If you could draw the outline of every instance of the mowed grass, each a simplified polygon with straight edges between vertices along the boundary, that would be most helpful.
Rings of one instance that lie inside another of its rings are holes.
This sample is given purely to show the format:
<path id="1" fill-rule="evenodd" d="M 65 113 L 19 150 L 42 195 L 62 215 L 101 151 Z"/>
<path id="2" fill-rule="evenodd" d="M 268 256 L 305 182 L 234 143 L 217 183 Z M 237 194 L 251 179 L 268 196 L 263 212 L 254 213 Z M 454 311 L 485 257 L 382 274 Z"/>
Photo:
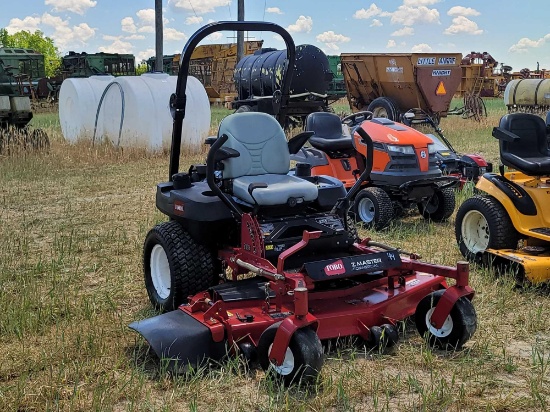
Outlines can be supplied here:
<path id="1" fill-rule="evenodd" d="M 50 153 L 0 159 L 0 411 L 62 410 L 67 411 L 379 411 L 542 411 L 550 409 L 550 297 L 546 290 L 536 289 L 515 290 L 513 281 L 506 277 L 498 278 L 474 266 L 471 271 L 471 283 L 477 292 L 474 301 L 478 316 L 478 330 L 463 351 L 451 353 L 431 350 L 409 324 L 396 347 L 385 353 L 369 353 L 345 343 L 325 354 L 325 364 L 316 387 L 281 389 L 259 369 L 248 370 L 242 362 L 234 359 L 181 376 L 171 376 L 159 365 L 140 337 L 126 327 L 132 321 L 154 315 L 144 288 L 141 264 L 142 243 L 149 228 L 166 218 L 155 209 L 155 185 L 168 177 L 168 154 L 151 155 L 139 150 L 116 150 L 108 146 L 70 145 L 63 141 L 55 114 L 37 115 L 33 123 L 47 129 L 52 141 Z M 421 254 L 426 261 L 451 265 L 462 259 L 455 244 L 453 219 L 446 224 L 431 224 L 412 214 L 379 234 L 360 231 L 362 235 Z M 488 101 L 489 117 L 478 123 L 455 116 L 442 119 L 442 129 L 458 151 L 477 153 L 498 165 L 498 147 L 490 132 L 505 110 L 500 100 Z M 203 160 L 204 154 L 182 158 L 182 169 Z M 456 195 L 459 203 L 472 194 L 471 188 Z M 227 111 L 217 109 L 213 116 L 219 121 Z"/>

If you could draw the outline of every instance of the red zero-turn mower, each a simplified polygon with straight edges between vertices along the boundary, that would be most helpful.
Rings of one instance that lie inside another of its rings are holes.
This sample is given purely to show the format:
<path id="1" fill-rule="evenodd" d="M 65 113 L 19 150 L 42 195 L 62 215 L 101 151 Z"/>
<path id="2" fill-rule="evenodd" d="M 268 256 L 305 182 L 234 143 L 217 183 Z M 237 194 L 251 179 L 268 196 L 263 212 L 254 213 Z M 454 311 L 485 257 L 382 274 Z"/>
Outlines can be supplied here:
<path id="1" fill-rule="evenodd" d="M 143 335 L 155 352 L 173 368 L 238 354 L 257 359 L 264 369 L 270 369 L 287 384 L 315 379 L 323 364 L 322 340 L 356 335 L 370 345 L 393 344 L 398 339 L 397 322 L 415 314 L 417 329 L 434 346 L 449 349 L 460 348 L 476 330 L 476 314 L 471 302 L 474 292 L 468 285 L 468 264 L 461 262 L 454 268 L 421 262 L 415 254 L 405 255 L 394 248 L 365 239 L 359 241 L 355 229 L 347 223 L 346 214 L 350 199 L 368 177 L 373 164 L 370 160 L 354 186 L 347 193 L 340 181 L 329 177 L 300 177 L 289 175 L 289 152 L 296 152 L 312 133 L 302 133 L 288 142 L 282 129 L 295 59 L 294 44 L 289 34 L 276 24 L 262 22 L 218 22 L 203 27 L 191 37 L 183 51 L 176 92 L 172 99 L 174 122 L 169 181 L 157 186 L 157 207 L 171 219 L 154 227 L 147 236 L 144 246 L 144 265 L 146 288 L 154 306 L 168 313 L 132 323 L 130 327 Z M 185 90 L 191 53 L 202 38 L 219 30 L 242 31 L 271 31 L 280 34 L 287 45 L 288 63 L 281 92 L 276 94 L 280 109 L 275 118 L 264 113 L 241 113 L 229 115 L 221 122 L 217 138 L 206 141 L 212 145 L 207 155 L 206 180 L 192 182 L 188 173 L 178 173 L 182 124 L 185 114 Z M 372 139 L 361 129 L 362 140 L 372 155 Z M 457 280 L 454 286 L 448 286 L 445 277 Z"/>

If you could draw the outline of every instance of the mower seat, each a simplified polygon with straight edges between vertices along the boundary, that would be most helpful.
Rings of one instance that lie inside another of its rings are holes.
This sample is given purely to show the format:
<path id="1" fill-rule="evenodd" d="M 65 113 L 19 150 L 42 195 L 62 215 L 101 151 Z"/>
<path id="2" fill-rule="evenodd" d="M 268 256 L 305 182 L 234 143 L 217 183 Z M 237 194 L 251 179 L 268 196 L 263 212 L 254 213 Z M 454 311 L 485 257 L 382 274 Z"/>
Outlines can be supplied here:
<path id="1" fill-rule="evenodd" d="M 545 121 L 537 115 L 525 113 L 512 113 L 502 117 L 498 128 L 493 129 L 493 136 L 500 140 L 499 141 L 501 162 L 505 165 L 513 168 L 529 176 L 537 176 L 550 175 L 550 152 L 547 139 Z"/>
<path id="2" fill-rule="evenodd" d="M 348 151 L 353 149 L 352 138 L 350 135 L 346 136 L 343 133 L 341 120 L 336 114 L 325 112 L 315 112 L 308 115 L 306 119 L 306 131 L 313 131 L 314 135 L 309 138 L 309 143 L 316 149 L 326 152 L 333 152 Z"/>
<path id="3" fill-rule="evenodd" d="M 218 136 L 225 134 L 229 138 L 222 147 L 233 149 L 239 152 L 239 157 L 223 160 L 223 179 L 233 179 L 232 194 L 237 198 L 251 205 L 272 206 L 314 201 L 318 195 L 318 190 L 316 185 L 303 179 L 288 175 L 290 164 L 290 157 L 286 137 L 281 127 L 274 117 L 264 113 L 249 112 L 231 114 L 223 119 L 219 127 Z M 251 195 L 250 190 L 252 184 L 257 184 Z"/>

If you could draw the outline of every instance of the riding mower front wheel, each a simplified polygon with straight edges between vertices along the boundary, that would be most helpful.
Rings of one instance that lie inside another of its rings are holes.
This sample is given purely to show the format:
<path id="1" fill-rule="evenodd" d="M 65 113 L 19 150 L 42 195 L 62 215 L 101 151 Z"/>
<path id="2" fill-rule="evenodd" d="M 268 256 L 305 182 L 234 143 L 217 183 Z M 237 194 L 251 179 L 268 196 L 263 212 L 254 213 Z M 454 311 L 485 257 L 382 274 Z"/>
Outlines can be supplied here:
<path id="1" fill-rule="evenodd" d="M 175 221 L 171 221 L 158 224 L 149 231 L 144 244 L 143 257 L 143 264 L 146 288 L 151 302 L 156 309 L 166 312 L 174 310 L 180 305 L 185 302 L 188 297 L 208 288 L 213 284 L 215 277 L 215 268 L 211 252 L 203 246 L 194 241 L 181 225 Z"/>
<path id="2" fill-rule="evenodd" d="M 376 230 L 380 230 L 388 226 L 393 218 L 393 205 L 391 200 L 387 193 L 382 189 L 377 187 L 368 187 L 361 190 L 356 196 L 353 203 L 353 211 L 356 221 L 364 224 L 365 228 L 373 228 Z"/>
<path id="3" fill-rule="evenodd" d="M 282 365 L 278 366 L 270 360 L 270 354 L 277 330 L 281 322 L 278 322 L 267 328 L 262 334 L 259 340 L 257 348 L 258 359 L 261 367 L 264 371 L 273 373 L 276 379 L 282 381 L 286 387 L 292 384 L 309 384 L 314 383 L 323 365 L 323 350 L 321 342 L 318 336 L 314 330 L 308 327 L 303 328 L 296 330 L 292 336 L 283 361 Z"/>
<path id="4" fill-rule="evenodd" d="M 477 195 L 466 200 L 459 208 L 456 216 L 455 229 L 456 240 L 463 256 L 470 261 L 481 263 L 481 256 L 488 248 L 497 249 L 516 249 L 519 241 L 519 234 L 514 227 L 512 222 L 505 208 L 492 196 L 483 196 Z"/>
<path id="5" fill-rule="evenodd" d="M 419 212 L 425 219 L 434 221 L 435 222 L 442 222 L 447 220 L 453 213 L 456 205 L 455 196 L 454 192 L 452 188 L 444 188 L 442 189 L 437 189 L 429 199 L 423 202 L 418 203 L 418 208 Z"/>
<path id="6" fill-rule="evenodd" d="M 477 327 L 477 317 L 474 306 L 468 298 L 462 297 L 457 300 L 443 324 L 439 329 L 432 325 L 431 320 L 432 315 L 445 290 L 438 290 L 427 295 L 418 303 L 415 314 L 415 320 L 417 329 L 420 335 L 425 338 L 430 347 L 447 350 L 457 350 L 461 349 L 464 343 L 469 340 L 474 333 Z"/>

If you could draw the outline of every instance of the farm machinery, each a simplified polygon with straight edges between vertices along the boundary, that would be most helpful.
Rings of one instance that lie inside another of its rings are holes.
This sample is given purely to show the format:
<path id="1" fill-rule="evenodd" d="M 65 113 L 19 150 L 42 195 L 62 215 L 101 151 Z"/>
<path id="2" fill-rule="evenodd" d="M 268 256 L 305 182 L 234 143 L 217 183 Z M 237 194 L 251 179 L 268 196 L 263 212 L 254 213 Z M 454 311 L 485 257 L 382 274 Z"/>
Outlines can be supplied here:
<path id="1" fill-rule="evenodd" d="M 21 94 L 16 86 L 12 83 L 10 67 L 3 64 L 2 60 L 0 60 L 0 155 L 4 155 L 23 150 L 43 150 L 49 148 L 49 139 L 46 133 L 41 129 L 32 129 L 27 126 L 33 116 L 31 108 L 30 96 Z"/>
<path id="2" fill-rule="evenodd" d="M 143 260 L 146 288 L 152 304 L 166 313 L 129 325 L 147 340 L 156 354 L 175 370 L 211 359 L 218 360 L 229 354 L 240 354 L 250 361 L 257 360 L 264 369 L 270 370 L 286 384 L 315 380 L 323 364 L 322 341 L 356 335 L 372 347 L 396 344 L 398 322 L 415 314 L 417 329 L 432 346 L 448 349 L 460 348 L 476 330 L 476 314 L 471 302 L 474 292 L 468 285 L 468 262 L 459 262 L 454 268 L 421 262 L 417 255 L 366 239 L 361 240 L 346 217 L 350 200 L 370 176 L 373 156 L 367 156 L 366 166 L 353 187 L 347 192 L 340 181 L 328 176 L 296 176 L 289 173 L 290 153 L 296 153 L 313 133 L 304 132 L 287 141 L 282 129 L 295 60 L 294 44 L 290 34 L 276 24 L 263 22 L 220 22 L 206 25 L 190 37 L 183 51 L 176 91 L 170 100 L 174 122 L 168 181 L 157 185 L 156 206 L 171 219 L 155 226 L 145 238 Z M 192 51 L 204 37 L 221 30 L 240 31 L 269 31 L 279 34 L 287 44 L 287 64 L 279 96 L 281 109 L 276 117 L 261 113 L 234 113 L 221 121 L 217 137 L 205 141 L 210 146 L 204 171 L 206 180 L 198 180 L 179 170 L 181 127 L 185 117 L 187 75 Z M 374 144 L 367 131 L 359 128 L 357 132 L 370 155 Z M 454 286 L 447 285 L 446 278 L 456 279 Z"/>
<path id="3" fill-rule="evenodd" d="M 500 272 L 509 268 L 514 272 L 519 283 L 526 281 L 533 283 L 550 281 L 550 152 L 547 139 L 547 124 L 536 114 L 514 113 L 502 116 L 499 126 L 493 129 L 493 136 L 499 140 L 501 164 L 498 173 L 486 173 L 479 179 L 476 188 L 483 193 L 467 200 L 462 204 L 457 213 L 455 228 L 456 239 L 462 254 L 469 260 L 491 265 Z M 511 169 L 505 173 L 505 166 Z"/>

